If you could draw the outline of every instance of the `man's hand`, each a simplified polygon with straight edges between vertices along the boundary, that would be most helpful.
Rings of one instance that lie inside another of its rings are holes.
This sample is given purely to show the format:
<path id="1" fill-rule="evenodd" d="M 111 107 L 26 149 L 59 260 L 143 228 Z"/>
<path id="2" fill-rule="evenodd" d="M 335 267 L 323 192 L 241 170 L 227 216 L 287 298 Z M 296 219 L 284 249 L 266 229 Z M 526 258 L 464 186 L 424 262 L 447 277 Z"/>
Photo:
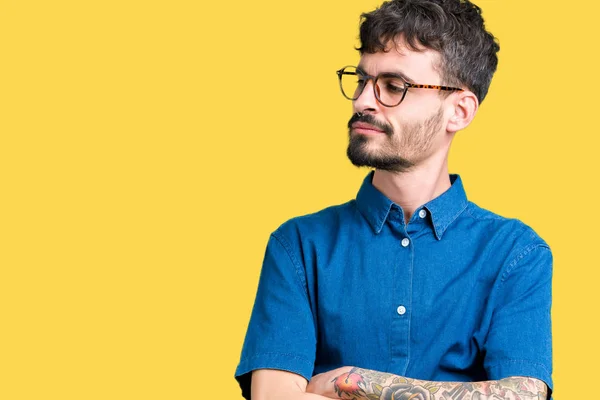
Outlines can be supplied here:
<path id="1" fill-rule="evenodd" d="M 313 376 L 305 390 L 309 393 L 317 394 L 332 399 L 348 398 L 348 396 L 360 396 L 365 394 L 364 389 L 364 379 L 359 375 L 353 373 L 354 367 L 343 367 L 333 370 Z"/>

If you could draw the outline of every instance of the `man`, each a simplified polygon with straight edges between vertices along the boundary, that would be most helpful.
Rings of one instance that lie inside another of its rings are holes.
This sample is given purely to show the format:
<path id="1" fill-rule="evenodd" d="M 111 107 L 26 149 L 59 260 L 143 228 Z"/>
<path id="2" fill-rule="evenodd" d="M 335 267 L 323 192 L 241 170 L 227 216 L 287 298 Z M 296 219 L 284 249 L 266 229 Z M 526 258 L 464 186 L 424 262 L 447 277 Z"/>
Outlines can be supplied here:
<path id="1" fill-rule="evenodd" d="M 353 101 L 353 115 L 349 122 L 348 156 L 354 165 L 375 168 L 364 181 L 355 200 L 286 222 L 270 236 L 256 299 L 236 376 L 244 396 L 255 400 L 350 399 L 547 399 L 552 388 L 551 329 L 550 317 L 552 258 L 549 247 L 533 230 L 517 220 L 502 218 L 468 201 L 459 175 L 449 175 L 447 163 L 450 144 L 455 134 L 470 124 L 487 92 L 497 61 L 498 44 L 486 29 L 478 7 L 466 0 L 393 0 L 362 16 L 358 67 L 345 67 L 337 72 L 343 95 Z"/>

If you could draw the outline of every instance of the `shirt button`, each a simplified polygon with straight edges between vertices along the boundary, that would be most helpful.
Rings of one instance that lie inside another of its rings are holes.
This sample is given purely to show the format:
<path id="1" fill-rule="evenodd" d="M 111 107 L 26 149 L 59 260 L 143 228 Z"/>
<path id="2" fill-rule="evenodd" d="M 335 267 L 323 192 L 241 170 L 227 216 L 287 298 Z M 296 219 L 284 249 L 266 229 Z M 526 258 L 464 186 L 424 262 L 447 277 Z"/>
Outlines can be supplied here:
<path id="1" fill-rule="evenodd" d="M 421 218 L 425 218 L 427 215 L 427 211 L 425 209 L 421 209 L 419 212 L 419 217 Z"/>
<path id="2" fill-rule="evenodd" d="M 408 238 L 403 238 L 405 239 L 402 239 L 401 244 L 403 247 L 407 247 L 410 243 L 410 240 Z"/>
<path id="3" fill-rule="evenodd" d="M 406 308 L 402 305 L 397 308 L 397 313 L 400 315 L 404 315 L 406 312 Z"/>

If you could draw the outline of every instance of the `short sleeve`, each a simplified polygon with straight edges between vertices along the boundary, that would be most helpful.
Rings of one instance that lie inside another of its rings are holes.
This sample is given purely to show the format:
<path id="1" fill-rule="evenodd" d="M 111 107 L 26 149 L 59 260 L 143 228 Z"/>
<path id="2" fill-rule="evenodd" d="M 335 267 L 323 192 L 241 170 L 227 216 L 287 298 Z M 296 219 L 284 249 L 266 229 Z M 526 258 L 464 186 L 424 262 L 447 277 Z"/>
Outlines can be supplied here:
<path id="1" fill-rule="evenodd" d="M 494 300 L 495 304 L 491 325 L 485 345 L 485 354 L 484 365 L 489 379 L 496 380 L 512 376 L 522 376 L 535 378 L 544 381 L 552 391 L 553 386 L 552 375 L 551 297 L 552 267 L 552 253 L 546 245 L 532 245 L 516 256 L 505 269 Z"/>
<path id="2" fill-rule="evenodd" d="M 313 373 L 316 349 L 316 341 L 315 324 L 307 292 L 305 272 L 299 260 L 299 249 L 294 249 L 281 233 L 277 231 L 270 236 L 262 268 L 256 297 L 238 366 L 235 373 L 245 398 L 250 400 L 251 371 L 258 369 L 276 369 L 288 371 L 298 374 L 309 380 Z"/>

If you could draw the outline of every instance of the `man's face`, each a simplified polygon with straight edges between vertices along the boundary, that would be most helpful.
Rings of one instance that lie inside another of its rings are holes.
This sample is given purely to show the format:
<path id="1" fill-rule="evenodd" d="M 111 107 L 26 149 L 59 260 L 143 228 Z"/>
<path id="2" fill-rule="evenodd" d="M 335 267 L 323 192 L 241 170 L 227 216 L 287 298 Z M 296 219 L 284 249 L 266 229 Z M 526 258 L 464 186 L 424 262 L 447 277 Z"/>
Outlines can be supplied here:
<path id="1" fill-rule="evenodd" d="M 394 107 L 383 106 L 376 98 L 373 89 L 373 81 L 370 79 L 359 98 L 353 102 L 353 116 L 348 123 L 350 136 L 347 154 L 354 165 L 371 167 L 384 170 L 402 172 L 422 163 L 434 154 L 444 150 L 450 142 L 445 128 L 446 122 L 443 110 L 444 99 L 437 90 L 425 89 L 409 89 L 402 103 Z M 410 50 L 403 45 L 391 45 L 390 51 L 363 55 L 358 66 L 365 74 L 375 76 L 383 72 L 400 74 L 406 78 L 409 83 L 439 85 L 441 81 L 440 75 L 434 68 L 438 60 L 438 53 L 428 49 L 420 52 Z"/>

